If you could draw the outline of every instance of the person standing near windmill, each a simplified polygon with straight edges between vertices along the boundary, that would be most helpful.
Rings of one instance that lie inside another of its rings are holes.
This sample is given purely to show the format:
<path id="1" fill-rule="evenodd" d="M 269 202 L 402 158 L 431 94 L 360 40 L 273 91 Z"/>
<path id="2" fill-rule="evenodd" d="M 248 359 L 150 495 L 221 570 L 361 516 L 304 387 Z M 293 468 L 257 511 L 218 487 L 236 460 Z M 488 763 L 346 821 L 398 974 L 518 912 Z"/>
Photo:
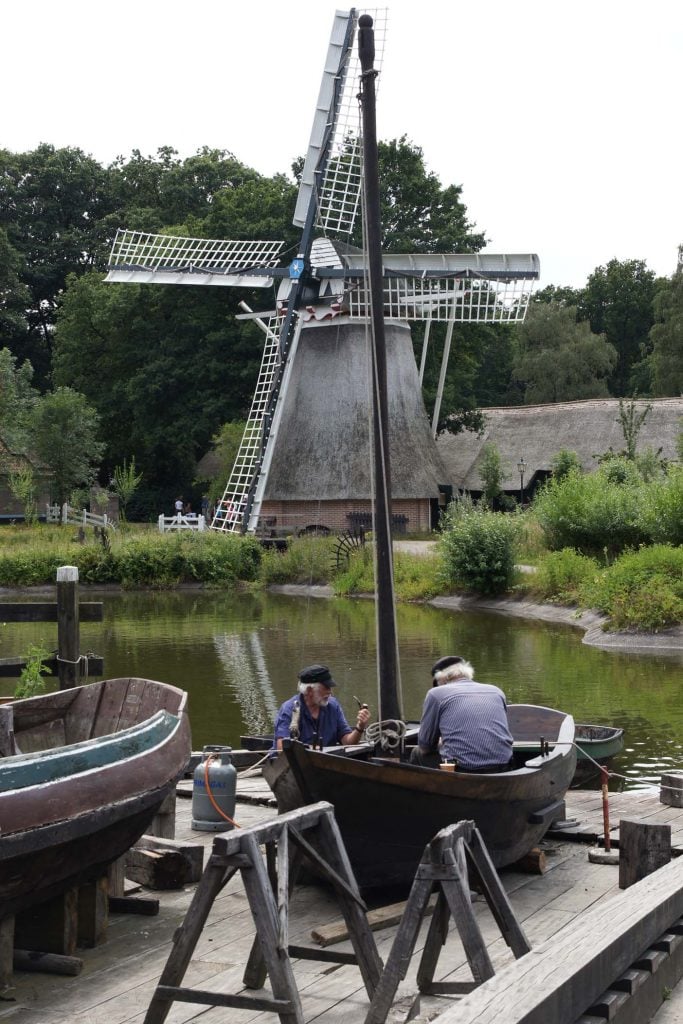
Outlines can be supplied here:
<path id="1" fill-rule="evenodd" d="M 281 705 L 275 720 L 273 752 L 281 750 L 285 739 L 295 739 L 314 747 L 333 746 L 337 744 L 347 745 L 361 742 L 370 717 L 370 711 L 365 704 L 359 708 L 355 729 L 349 725 L 339 702 L 332 694 L 332 688 L 337 685 L 326 665 L 314 664 L 302 669 L 298 676 L 298 693 Z"/>

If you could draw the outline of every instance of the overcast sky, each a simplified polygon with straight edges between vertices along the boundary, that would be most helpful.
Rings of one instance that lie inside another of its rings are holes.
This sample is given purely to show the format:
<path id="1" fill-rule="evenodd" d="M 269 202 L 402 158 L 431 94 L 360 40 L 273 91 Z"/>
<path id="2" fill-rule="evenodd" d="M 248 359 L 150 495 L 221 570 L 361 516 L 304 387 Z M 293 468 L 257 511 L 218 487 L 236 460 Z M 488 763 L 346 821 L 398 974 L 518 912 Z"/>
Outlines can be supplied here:
<path id="1" fill-rule="evenodd" d="M 594 268 L 611 260 L 643 259 L 656 274 L 672 275 L 683 234 L 683 168 L 681 78 L 683 47 L 683 4 L 676 0 L 489 0 L 480 4 L 459 0 L 389 0 L 387 47 L 379 89 L 378 134 L 384 140 L 404 135 L 423 149 L 427 166 L 445 185 L 460 184 L 471 221 L 487 235 L 489 252 L 538 252 L 544 284 L 582 286 Z M 136 149 L 149 156 L 161 145 L 172 145 L 185 158 L 204 145 L 225 149 L 263 174 L 288 173 L 293 159 L 305 153 L 334 11 L 347 5 L 329 0 L 252 0 L 251 4 L 232 0 L 113 0 L 22 0 L 2 7 L 0 147 L 19 152 L 35 148 L 41 142 L 79 147 L 105 164 Z"/>

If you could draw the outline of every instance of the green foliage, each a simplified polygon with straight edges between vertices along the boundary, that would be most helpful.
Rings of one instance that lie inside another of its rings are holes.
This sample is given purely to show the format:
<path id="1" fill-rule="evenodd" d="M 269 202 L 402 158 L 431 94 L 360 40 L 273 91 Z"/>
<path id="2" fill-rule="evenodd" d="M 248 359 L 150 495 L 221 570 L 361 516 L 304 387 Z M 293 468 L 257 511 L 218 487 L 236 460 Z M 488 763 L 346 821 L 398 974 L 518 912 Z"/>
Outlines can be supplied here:
<path id="1" fill-rule="evenodd" d="M 411 601 L 428 600 L 443 591 L 443 576 L 440 558 L 435 555 L 420 555 L 407 552 L 394 552 L 394 590 L 397 601 Z M 345 596 L 374 593 L 376 588 L 374 576 L 373 554 L 370 546 L 353 553 L 346 568 L 334 577 L 333 582 L 334 591 L 337 596 Z"/>
<path id="2" fill-rule="evenodd" d="M 644 490 L 642 495 L 641 516 L 644 530 L 649 540 L 656 543 L 683 544 L 683 466 L 671 466 L 666 475 L 650 483 Z"/>
<path id="3" fill-rule="evenodd" d="M 328 583 L 330 577 L 335 543 L 329 538 L 310 536 L 291 539 L 284 550 L 273 548 L 264 550 L 259 575 L 259 582 L 266 586 L 273 584 L 295 583 L 312 585 Z"/>
<path id="4" fill-rule="evenodd" d="M 136 473 L 135 456 L 133 454 L 129 465 L 124 457 L 123 466 L 117 465 L 114 469 L 113 477 L 114 481 L 114 489 L 119 498 L 121 518 L 125 520 L 126 514 L 126 508 L 133 495 L 141 482 L 143 477 L 142 473 Z"/>
<path id="5" fill-rule="evenodd" d="M 29 361 L 25 361 L 19 365 L 17 358 L 4 346 L 0 351 L 0 437 L 11 452 L 23 452 L 28 447 L 32 412 L 38 399 L 38 394 L 32 386 L 33 369 Z"/>
<path id="6" fill-rule="evenodd" d="M 224 423 L 212 440 L 213 472 L 212 476 L 203 476 L 197 479 L 206 489 L 210 506 L 216 504 L 220 499 L 230 476 L 245 429 L 245 422 L 240 420 Z"/>
<path id="7" fill-rule="evenodd" d="M 582 598 L 585 605 L 592 606 L 609 616 L 609 627 L 618 630 L 633 628 L 655 631 L 680 622 L 683 618 L 683 548 L 660 544 L 624 554 L 610 566 L 586 581 L 582 589 Z"/>
<path id="8" fill-rule="evenodd" d="M 561 480 L 551 479 L 535 498 L 533 510 L 543 531 L 548 549 L 555 550 L 571 547 L 584 554 L 612 556 L 629 547 L 636 547 L 647 539 L 641 521 L 640 514 L 642 484 L 632 479 L 625 483 L 614 482 L 614 474 L 622 478 L 630 472 L 637 475 L 637 470 L 630 463 L 625 469 L 623 460 L 612 460 L 611 466 L 602 467 L 592 474 L 583 475 L 573 471 Z"/>
<path id="9" fill-rule="evenodd" d="M 531 588 L 532 592 L 547 600 L 564 604 L 576 604 L 580 601 L 583 588 L 588 580 L 592 578 L 598 570 L 598 563 L 593 559 L 579 553 L 570 547 L 558 551 L 546 553 L 538 562 L 536 573 L 532 577 Z"/>
<path id="10" fill-rule="evenodd" d="M 50 656 L 50 652 L 38 645 L 30 644 L 27 651 L 25 664 L 22 669 L 14 693 L 15 698 L 20 699 L 32 697 L 45 692 L 46 687 L 43 675 L 52 673 L 52 669 L 43 663 Z"/>
<path id="11" fill-rule="evenodd" d="M 457 503 L 452 503 L 444 516 L 441 544 L 445 582 L 454 586 L 484 594 L 500 594 L 511 588 L 515 578 L 515 547 L 518 531 L 518 522 L 515 516 L 490 511 L 480 505 L 467 510 L 457 508 Z"/>
<path id="12" fill-rule="evenodd" d="M 635 396 L 627 402 L 620 398 L 618 416 L 625 442 L 624 456 L 630 460 L 635 460 L 638 436 L 643 425 L 652 408 L 651 404 L 647 403 L 642 407 L 638 408 Z"/>
<path id="13" fill-rule="evenodd" d="M 573 471 L 581 472 L 581 465 L 578 454 L 575 451 L 563 448 L 552 457 L 551 462 L 551 468 L 554 480 L 561 480 L 567 476 Z"/>
<path id="14" fill-rule="evenodd" d="M 108 549 L 97 541 L 75 546 L 64 538 L 64 532 L 55 527 L 38 529 L 24 540 L 7 528 L 10 543 L 3 546 L 0 556 L 0 586 L 24 586 L 54 583 L 57 567 L 68 564 L 78 566 L 80 579 L 85 583 L 98 584 L 114 583 L 129 588 L 144 586 L 167 587 L 183 583 L 199 582 L 211 585 L 233 587 L 240 581 L 254 582 L 258 575 L 262 551 L 256 539 L 211 533 L 185 533 L 161 534 L 150 531 L 111 535 Z"/>
<path id="15" fill-rule="evenodd" d="M 22 503 L 25 523 L 30 526 L 34 525 L 37 520 L 37 509 L 34 472 L 31 466 L 27 464 L 9 474 L 8 483 L 11 493 Z"/>
<path id="16" fill-rule="evenodd" d="M 660 287 L 655 296 L 654 305 L 655 322 L 650 332 L 650 340 L 652 347 L 651 362 L 653 378 L 652 394 L 666 396 L 676 396 L 683 393 L 683 263 L 679 263 L 679 268 L 670 280 L 660 282 Z"/>
<path id="17" fill-rule="evenodd" d="M 34 449 L 41 460 L 52 472 L 56 500 L 60 504 L 67 500 L 73 489 L 93 482 L 105 445 L 98 440 L 99 418 L 84 396 L 67 387 L 62 387 L 41 399 L 34 410 L 32 436 Z"/>
<path id="18" fill-rule="evenodd" d="M 617 353 L 601 334 L 593 333 L 587 323 L 576 323 L 576 309 L 556 302 L 533 302 L 524 322 L 516 327 L 517 354 L 512 367 L 512 379 L 521 390 L 523 403 L 531 404 L 608 396 L 607 379 L 616 363 Z"/>
<path id="19" fill-rule="evenodd" d="M 479 466 L 479 474 L 482 484 L 483 498 L 490 507 L 494 507 L 502 492 L 503 468 L 499 450 L 494 442 L 487 442 L 483 447 L 481 460 Z"/>
<path id="20" fill-rule="evenodd" d="M 638 260 L 619 261 L 614 259 L 605 266 L 598 266 L 588 280 L 586 288 L 582 291 L 578 309 L 579 320 L 589 320 L 591 331 L 604 336 L 606 340 L 616 351 L 617 357 L 609 376 L 610 394 L 624 396 L 631 386 L 631 377 L 636 366 L 650 352 L 649 333 L 653 323 L 653 301 L 657 288 L 654 272 L 647 269 L 644 261 Z"/>

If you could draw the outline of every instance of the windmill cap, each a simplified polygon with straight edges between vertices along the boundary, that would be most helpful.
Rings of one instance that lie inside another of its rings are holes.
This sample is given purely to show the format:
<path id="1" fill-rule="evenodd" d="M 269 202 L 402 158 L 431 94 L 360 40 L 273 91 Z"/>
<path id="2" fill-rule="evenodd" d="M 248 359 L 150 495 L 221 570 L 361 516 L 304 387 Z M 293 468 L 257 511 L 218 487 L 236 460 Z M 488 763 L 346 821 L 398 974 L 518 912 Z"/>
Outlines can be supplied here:
<path id="1" fill-rule="evenodd" d="M 438 673 L 454 665 L 461 664 L 466 660 L 459 656 L 444 656 L 436 661 L 432 667 L 431 672 L 433 678 Z"/>
<path id="2" fill-rule="evenodd" d="M 320 664 L 316 664 L 305 667 L 301 670 L 298 677 L 301 683 L 308 685 L 321 684 L 330 687 L 336 686 L 336 682 L 332 677 L 328 667 Z"/>

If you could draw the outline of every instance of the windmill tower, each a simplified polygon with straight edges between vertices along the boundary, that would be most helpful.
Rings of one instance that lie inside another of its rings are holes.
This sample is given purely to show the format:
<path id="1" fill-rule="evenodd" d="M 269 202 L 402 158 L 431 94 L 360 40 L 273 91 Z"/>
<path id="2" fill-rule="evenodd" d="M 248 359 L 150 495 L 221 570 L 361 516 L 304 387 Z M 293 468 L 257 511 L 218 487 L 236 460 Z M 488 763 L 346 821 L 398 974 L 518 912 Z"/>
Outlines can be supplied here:
<path id="1" fill-rule="evenodd" d="M 209 286 L 270 287 L 279 282 L 276 309 L 266 313 L 245 312 L 265 333 L 265 345 L 257 385 L 235 464 L 211 526 L 225 532 L 254 532 L 262 519 L 301 530 L 339 529 L 369 521 L 371 507 L 369 294 L 365 256 L 339 239 L 352 234 L 361 203 L 361 137 L 357 97 L 360 66 L 353 45 L 358 13 L 336 12 L 293 222 L 302 232 L 298 255 L 287 267 L 277 266 L 284 242 L 192 239 L 119 230 L 114 243 L 106 281 Z M 536 255 L 432 255 L 392 255 L 383 257 L 393 513 L 409 531 L 429 529 L 432 508 L 446 479 L 434 438 L 455 323 L 507 323 L 523 320 L 540 265 Z M 422 399 L 421 386 L 431 323 L 448 324 L 435 409 L 431 428 Z M 419 373 L 413 355 L 409 321 L 427 321 Z M 374 12 L 378 67 L 385 33 L 385 12 Z"/>

